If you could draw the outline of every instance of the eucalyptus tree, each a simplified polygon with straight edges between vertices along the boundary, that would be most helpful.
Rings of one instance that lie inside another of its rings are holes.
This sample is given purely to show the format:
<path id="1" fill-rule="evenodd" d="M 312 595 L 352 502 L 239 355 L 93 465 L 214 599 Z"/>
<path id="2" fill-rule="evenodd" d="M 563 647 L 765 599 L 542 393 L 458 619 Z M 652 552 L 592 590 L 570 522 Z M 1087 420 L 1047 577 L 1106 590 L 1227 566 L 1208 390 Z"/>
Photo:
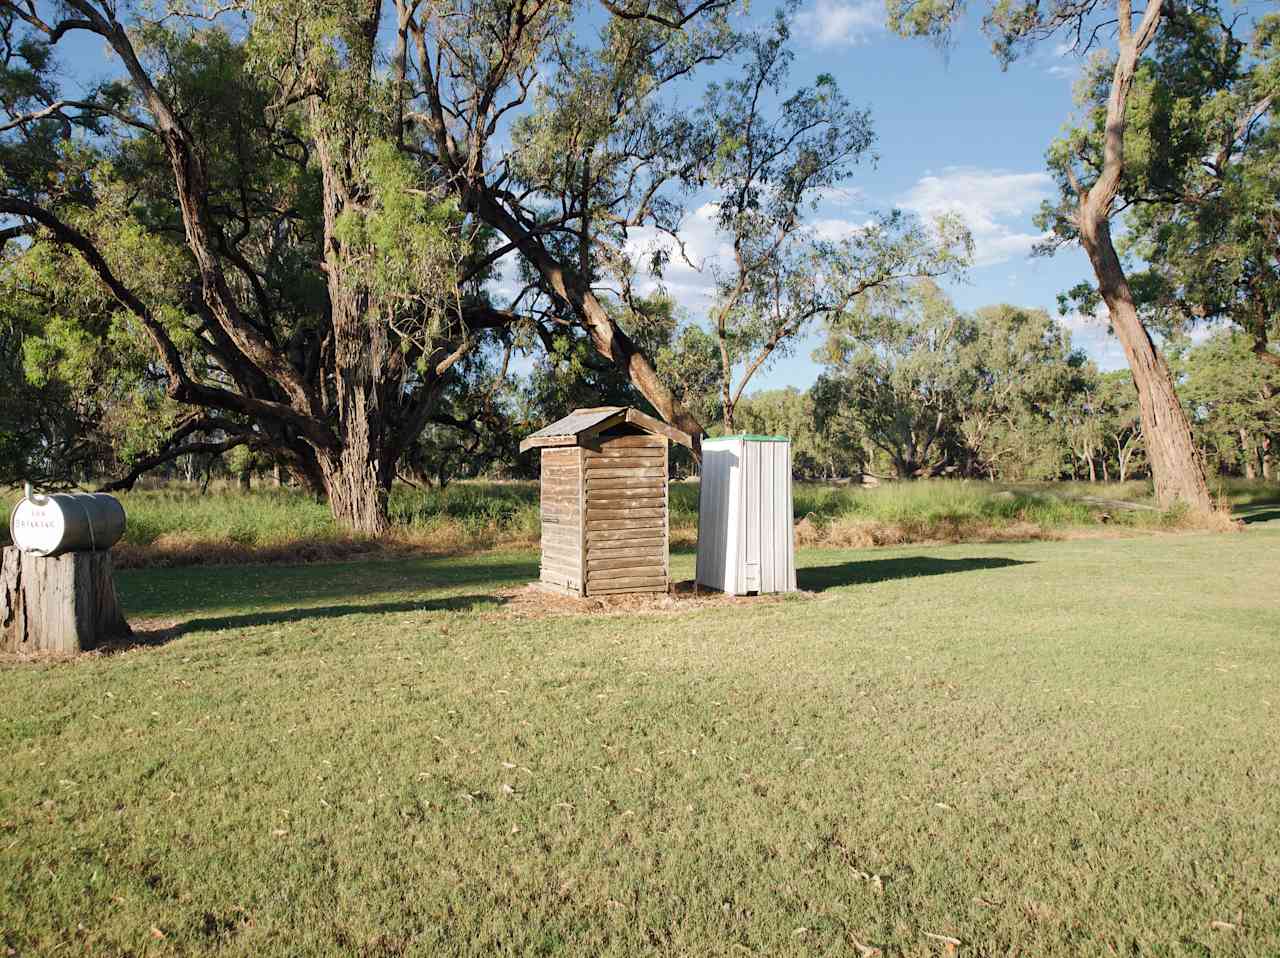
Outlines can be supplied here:
<path id="1" fill-rule="evenodd" d="M 1097 281 L 1097 294 L 1107 307 L 1112 328 L 1123 348 L 1135 382 L 1157 500 L 1166 507 L 1180 501 L 1195 511 L 1209 512 L 1214 508 L 1202 463 L 1166 361 L 1139 315 L 1138 303 L 1113 241 L 1110 225 L 1122 200 L 1122 184 L 1126 169 L 1127 127 L 1135 78 L 1177 0 L 1151 0 L 1136 11 L 1131 0 L 994 0 L 982 21 L 997 56 L 1005 66 L 1032 47 L 1055 36 L 1063 37 L 1078 52 L 1096 51 L 1086 121 L 1050 148 L 1048 159 L 1062 192 L 1059 202 L 1046 211 L 1045 221 L 1052 231 L 1050 246 L 1078 242 L 1088 255 Z M 960 0 L 889 0 L 890 23 L 898 32 L 928 36 L 944 41 L 966 5 Z"/>
<path id="2" fill-rule="evenodd" d="M 28 480 L 50 489 L 82 484 L 116 468 L 132 456 L 147 453 L 170 424 L 172 409 L 151 366 L 151 356 L 116 321 L 114 303 L 99 292 L 83 263 L 43 244 L 23 251 L 17 242 L 0 254 L 0 436 L 0 485 L 18 485 Z"/>
<path id="3" fill-rule="evenodd" d="M 860 299 L 831 322 L 827 341 L 818 355 L 827 367 L 813 390 L 827 402 L 844 408 L 871 446 L 885 455 L 899 479 L 936 475 L 954 462 L 958 448 L 956 427 L 963 398 L 972 392 L 975 378 L 961 359 L 976 333 L 972 319 L 959 312 L 941 290 L 930 280 L 920 280 L 905 288 L 883 287 Z"/>
<path id="4" fill-rule="evenodd" d="M 737 53 L 742 39 L 729 25 L 733 0 L 640 0 L 630 3 L 554 3 L 547 0 L 472 0 L 446 7 L 396 0 L 397 36 L 393 61 L 397 86 L 409 92 L 401 99 L 405 147 L 438 173 L 464 214 L 482 224 L 497 238 L 480 265 L 492 264 L 511 251 L 520 254 L 522 288 L 515 302 L 547 330 L 581 330 L 597 354 L 614 367 L 662 417 L 697 437 L 702 424 L 686 410 L 622 321 L 638 308 L 636 231 L 677 231 L 682 214 L 681 189 L 713 156 L 715 145 L 707 130 L 663 94 L 685 81 L 701 66 Z M 603 24 L 594 29 L 589 18 L 603 12 Z"/>
<path id="5" fill-rule="evenodd" d="M 792 387 L 781 389 L 759 391 L 744 397 L 738 410 L 741 427 L 750 433 L 786 435 L 790 440 L 793 472 L 796 476 L 811 479 L 827 479 L 846 478 L 860 474 L 866 464 L 861 435 L 850 421 L 842 415 L 842 409 L 823 406 L 824 394 L 817 388 L 802 392 Z"/>
<path id="6" fill-rule="evenodd" d="M 353 530 L 376 534 L 386 525 L 386 496 L 398 457 L 421 430 L 449 369 L 465 352 L 478 328 L 507 322 L 480 302 L 468 302 L 456 275 L 470 252 L 466 225 L 445 193 L 393 144 L 389 103 L 375 52 L 377 12 L 332 6 L 297 17 L 291 50 L 270 5 L 255 6 L 243 36 L 192 24 L 196 12 L 176 5 L 162 16 L 108 2 L 69 0 L 52 7 L 32 2 L 0 4 L 10 80 L 26 78 L 21 95 L 7 98 L 0 212 L 32 239 L 27 256 L 46 244 L 75 254 L 149 339 L 170 400 L 198 410 L 183 419 L 156 457 L 172 458 L 192 451 L 186 439 L 215 433 L 273 450 L 315 489 L 326 492 L 336 518 Z M 73 97 L 76 78 L 55 72 L 62 46 L 81 33 L 104 41 L 120 79 Z"/>
<path id="7" fill-rule="evenodd" d="M 349 528 L 374 534 L 385 527 L 387 492 L 400 456 L 420 436 L 457 365 L 476 345 L 531 323 L 543 331 L 576 330 L 666 418 L 695 433 L 701 431 L 620 322 L 633 304 L 629 236 L 636 228 L 677 228 L 681 185 L 713 154 L 712 138 L 659 95 L 703 65 L 736 52 L 741 40 L 728 24 L 730 0 L 569 3 L 540 0 L 477 0 L 461 3 L 242 0 L 207 8 L 178 0 L 161 6 L 94 0 L 0 0 L 5 57 L 0 83 L 0 240 L 19 239 L 19 258 L 42 245 L 79 258 L 129 322 L 146 335 L 168 399 L 189 410 L 155 451 L 154 462 L 186 454 L 198 437 L 268 449 L 330 501 L 335 516 Z M 77 36 L 102 41 L 114 71 L 111 81 L 80 92 L 79 78 L 57 67 L 75 60 Z M 525 287 L 510 310 L 494 309 L 483 288 L 500 259 L 518 253 Z M 573 35 L 600 14 L 604 21 L 593 43 Z"/>
<path id="8" fill-rule="evenodd" d="M 709 315 L 720 359 L 720 409 L 725 432 L 733 432 L 736 409 L 752 377 L 791 345 L 813 322 L 840 314 L 867 292 L 912 278 L 935 277 L 958 272 L 966 266 L 972 249 L 968 233 L 958 221 L 946 217 L 927 228 L 895 210 L 835 236 L 819 236 L 804 218 L 825 194 L 847 179 L 856 163 L 871 158 L 873 133 L 868 112 L 854 109 L 829 74 L 820 74 L 813 85 L 786 96 L 786 81 L 793 56 L 787 47 L 788 27 L 780 17 L 771 32 L 751 38 L 741 75 L 709 88 L 701 113 L 717 147 L 709 167 L 696 169 L 697 184 L 714 192 L 715 223 L 730 250 L 730 262 L 709 262 L 717 292 Z"/>
<path id="9" fill-rule="evenodd" d="M 1275 470 L 1274 444 L 1280 439 L 1280 371 L 1270 365 L 1254 362 L 1250 354 L 1254 343 L 1249 333 L 1239 330 L 1223 330 L 1194 345 L 1184 343 L 1174 352 L 1174 364 L 1182 379 L 1182 390 L 1200 442 L 1221 471 L 1241 474 L 1248 478 L 1272 477 Z"/>
<path id="10" fill-rule="evenodd" d="M 981 308 L 974 314 L 975 332 L 959 360 L 973 374 L 973 387 L 960 404 L 958 430 L 975 458 L 975 471 L 985 472 L 989 478 L 1024 479 L 1056 478 L 1062 467 L 1055 412 L 1062 407 L 1066 398 L 1080 392 L 1095 375 L 1083 354 L 1073 348 L 1069 333 L 1044 311 L 1003 304 Z"/>
<path id="11" fill-rule="evenodd" d="M 1115 479 L 1123 483 L 1145 465 L 1145 458 L 1141 429 L 1141 418 L 1130 373 L 1126 370 L 1116 370 L 1101 374 L 1096 394 L 1098 402 L 1096 413 L 1100 418 L 1106 445 L 1106 455 L 1104 459 L 1104 479 L 1110 480 L 1109 464 L 1114 461 L 1117 468 Z"/>
<path id="12" fill-rule="evenodd" d="M 1122 192 L 1128 204 L 1126 248 L 1148 266 L 1135 277 L 1135 289 L 1155 320 L 1175 330 L 1198 323 L 1228 321 L 1247 333 L 1256 359 L 1280 368 L 1280 352 L 1273 347 L 1280 332 L 1280 123 L 1280 13 L 1251 18 L 1209 7 L 1181 9 L 1169 20 L 1158 41 L 1158 55 L 1141 68 L 1135 82 L 1132 134 L 1136 146 L 1132 172 L 1125 177 Z"/>

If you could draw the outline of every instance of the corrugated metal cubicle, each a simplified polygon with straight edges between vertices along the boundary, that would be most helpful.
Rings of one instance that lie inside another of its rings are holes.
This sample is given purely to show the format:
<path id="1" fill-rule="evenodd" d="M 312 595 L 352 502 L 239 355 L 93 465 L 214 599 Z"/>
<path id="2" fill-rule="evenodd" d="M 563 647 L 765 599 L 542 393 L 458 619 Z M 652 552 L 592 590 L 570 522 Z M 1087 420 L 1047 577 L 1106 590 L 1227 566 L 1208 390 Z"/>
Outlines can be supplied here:
<path id="1" fill-rule="evenodd" d="M 738 435 L 705 439 L 702 444 L 698 548 L 696 582 L 734 595 L 796 591 L 790 442 L 785 437 Z"/>

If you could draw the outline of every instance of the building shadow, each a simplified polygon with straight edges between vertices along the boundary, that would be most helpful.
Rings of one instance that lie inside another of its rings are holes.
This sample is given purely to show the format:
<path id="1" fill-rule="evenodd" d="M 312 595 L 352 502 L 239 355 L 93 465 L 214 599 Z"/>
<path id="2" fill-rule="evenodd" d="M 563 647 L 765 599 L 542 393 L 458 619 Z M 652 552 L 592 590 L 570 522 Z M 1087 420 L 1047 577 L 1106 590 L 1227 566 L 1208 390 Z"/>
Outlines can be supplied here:
<path id="1" fill-rule="evenodd" d="M 901 579 L 995 569 L 1031 564 L 1027 561 L 998 557 L 976 557 L 951 559 L 923 556 L 911 556 L 853 561 L 821 566 L 810 566 L 797 569 L 797 585 L 804 590 L 818 592 L 833 588 Z"/>
<path id="2" fill-rule="evenodd" d="M 351 615 L 370 615 L 418 612 L 438 612 L 463 611 L 486 605 L 496 607 L 508 601 L 504 596 L 492 594 L 472 594 L 408 601 L 361 604 L 345 604 L 262 611 L 253 613 L 194 618 L 174 623 L 133 630 L 132 635 L 111 640 L 93 650 L 100 653 L 111 653 L 146 647 L 158 647 L 189 633 L 287 624 L 315 620 L 336 619 Z"/>

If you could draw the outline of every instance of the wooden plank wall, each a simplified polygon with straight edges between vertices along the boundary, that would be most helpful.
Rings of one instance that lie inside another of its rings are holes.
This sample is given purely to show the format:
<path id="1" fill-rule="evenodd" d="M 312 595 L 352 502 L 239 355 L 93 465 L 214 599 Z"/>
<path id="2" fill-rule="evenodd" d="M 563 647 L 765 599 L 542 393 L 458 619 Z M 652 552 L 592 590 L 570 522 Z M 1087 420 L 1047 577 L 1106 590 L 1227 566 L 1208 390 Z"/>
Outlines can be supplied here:
<path id="1" fill-rule="evenodd" d="M 636 435 L 601 439 L 596 449 L 583 449 L 585 482 L 587 595 L 639 592 L 666 592 L 669 586 L 668 547 L 668 444 L 664 436 Z"/>
<path id="2" fill-rule="evenodd" d="M 585 587 L 583 546 L 582 501 L 583 496 L 582 465 L 583 450 L 577 447 L 543 449 L 541 456 L 541 555 L 540 581 L 581 595 Z"/>

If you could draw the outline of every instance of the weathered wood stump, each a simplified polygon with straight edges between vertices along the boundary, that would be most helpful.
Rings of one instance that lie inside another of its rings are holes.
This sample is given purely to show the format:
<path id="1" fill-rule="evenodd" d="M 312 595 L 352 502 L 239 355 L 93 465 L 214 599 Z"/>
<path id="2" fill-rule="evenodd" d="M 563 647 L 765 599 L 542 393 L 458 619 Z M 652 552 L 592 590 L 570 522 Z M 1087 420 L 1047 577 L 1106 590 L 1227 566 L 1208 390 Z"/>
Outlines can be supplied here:
<path id="1" fill-rule="evenodd" d="M 119 607 L 113 577 L 113 564 L 109 552 L 72 552 L 53 558 L 40 557 L 6 546 L 0 555 L 0 647 L 6 651 L 75 653 L 92 649 L 106 640 L 129 636 L 132 632 Z"/>

